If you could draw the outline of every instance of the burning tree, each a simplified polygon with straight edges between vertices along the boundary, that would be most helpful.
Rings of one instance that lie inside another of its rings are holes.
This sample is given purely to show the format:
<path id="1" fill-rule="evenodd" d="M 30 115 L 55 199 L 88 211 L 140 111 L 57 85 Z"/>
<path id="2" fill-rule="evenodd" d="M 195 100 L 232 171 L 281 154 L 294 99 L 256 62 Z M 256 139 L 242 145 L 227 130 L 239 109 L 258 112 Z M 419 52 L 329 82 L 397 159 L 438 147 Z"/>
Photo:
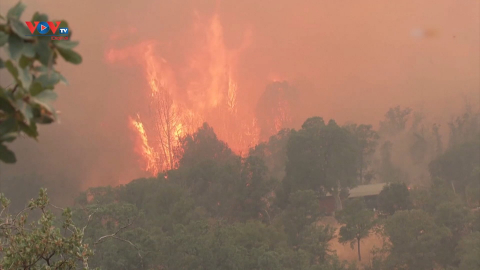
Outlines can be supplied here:
<path id="1" fill-rule="evenodd" d="M 291 100 L 294 100 L 296 96 L 296 90 L 285 81 L 281 82 L 274 82 L 268 85 L 257 104 L 256 112 L 256 116 L 259 122 L 261 129 L 260 136 L 262 140 L 266 140 L 271 136 L 278 133 L 282 128 L 291 128 L 293 120 L 292 117 L 292 107 Z"/>
<path id="2" fill-rule="evenodd" d="M 159 162 L 164 169 L 174 169 L 179 157 L 179 141 L 182 135 L 182 122 L 181 113 L 172 96 L 172 87 L 168 85 L 168 81 L 159 79 L 160 78 L 157 73 L 156 62 L 154 61 L 153 50 L 153 46 L 149 46 L 145 56 L 147 63 L 147 71 L 149 83 L 152 91 L 151 96 L 150 110 L 154 118 L 154 130 L 157 135 L 155 145 L 158 145 L 159 155 Z"/>
<path id="3" fill-rule="evenodd" d="M 205 25 L 199 22 L 195 29 L 200 30 L 200 43 L 206 46 L 199 46 L 200 50 L 194 50 L 194 55 L 190 56 L 189 66 L 181 71 L 174 70 L 166 59 L 158 55 L 159 47 L 155 41 L 147 41 L 132 47 L 118 50 L 114 49 L 109 50 L 106 55 L 108 61 L 112 62 L 130 57 L 137 59 L 144 69 L 149 88 L 148 102 L 149 115 L 130 119 L 131 125 L 137 133 L 138 141 L 136 148 L 143 160 L 145 170 L 155 176 L 161 171 L 171 170 L 177 167 L 182 150 L 180 141 L 184 137 L 195 132 L 205 121 L 215 127 L 220 139 L 228 142 L 229 146 L 237 152 L 244 152 L 258 142 L 258 130 L 256 120 L 248 109 L 239 108 L 238 103 L 239 88 L 235 76 L 235 67 L 239 52 L 248 46 L 248 37 L 235 49 L 228 49 L 225 45 L 222 26 L 218 16 L 214 15 Z"/>

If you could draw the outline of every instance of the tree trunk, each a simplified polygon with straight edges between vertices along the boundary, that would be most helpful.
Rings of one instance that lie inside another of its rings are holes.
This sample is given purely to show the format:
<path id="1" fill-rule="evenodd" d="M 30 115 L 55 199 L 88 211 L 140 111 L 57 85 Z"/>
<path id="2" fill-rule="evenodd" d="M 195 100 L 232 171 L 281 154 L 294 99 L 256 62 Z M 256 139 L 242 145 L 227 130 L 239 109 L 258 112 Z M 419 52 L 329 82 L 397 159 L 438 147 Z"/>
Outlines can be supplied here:
<path id="1" fill-rule="evenodd" d="M 357 238 L 358 250 L 358 257 L 359 261 L 361 261 L 361 257 L 360 242 L 360 238 Z"/>
<path id="2" fill-rule="evenodd" d="M 335 201 L 335 205 L 336 211 L 340 211 L 344 208 L 343 207 L 340 196 L 339 197 L 340 191 L 334 191 L 334 194 L 333 194 Z"/>
<path id="3" fill-rule="evenodd" d="M 336 211 L 341 211 L 343 208 L 342 202 L 340 196 L 341 186 L 339 181 L 337 181 L 337 185 L 336 189 L 333 190 L 333 194 L 335 201 Z"/>
<path id="4" fill-rule="evenodd" d="M 363 177 L 363 152 L 360 156 L 360 177 L 359 182 L 360 184 L 364 184 Z"/>

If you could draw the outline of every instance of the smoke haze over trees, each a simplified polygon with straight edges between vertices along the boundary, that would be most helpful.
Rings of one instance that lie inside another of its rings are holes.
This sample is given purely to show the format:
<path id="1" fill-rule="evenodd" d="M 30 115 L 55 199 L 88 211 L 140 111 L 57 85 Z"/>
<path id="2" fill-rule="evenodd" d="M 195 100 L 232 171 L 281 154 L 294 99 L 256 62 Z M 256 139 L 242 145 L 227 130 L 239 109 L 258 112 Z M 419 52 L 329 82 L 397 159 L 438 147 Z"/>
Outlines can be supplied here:
<path id="1" fill-rule="evenodd" d="M 72 91 L 60 89 L 65 97 L 58 102 L 61 124 L 47 129 L 38 144 L 34 142 L 15 145 L 20 162 L 13 167 L 2 168 L 3 178 L 17 177 L 20 172 L 37 173 L 49 179 L 68 180 L 73 187 L 123 183 L 144 175 L 141 166 L 129 166 L 138 162 L 131 131 L 128 125 L 128 117 L 144 111 L 148 102 L 148 84 L 139 67 L 132 64 L 109 65 L 105 60 L 105 53 L 112 48 L 123 48 L 144 40 L 154 39 L 163 43 L 158 52 L 177 70 L 190 60 L 186 58 L 198 42 L 192 42 L 191 32 L 197 17 L 207 18 L 216 12 L 223 27 L 224 44 L 228 48 L 238 48 L 242 42 L 245 30 L 251 29 L 251 45 L 243 51 L 238 60 L 238 91 L 244 93 L 236 97 L 243 107 L 255 108 L 270 81 L 286 81 L 298 92 L 296 121 L 286 128 L 299 128 L 306 118 L 316 115 L 335 120 L 340 125 L 350 122 L 370 124 L 376 129 L 387 109 L 399 105 L 424 113 L 431 121 L 427 125 L 439 124 L 445 144 L 448 137 L 448 121 L 462 112 L 464 97 L 476 103 L 480 86 L 479 40 L 478 3 L 473 0 L 459 6 L 450 0 L 394 3 L 386 3 L 380 0 L 369 0 L 347 5 L 324 1 L 275 1 L 271 3 L 224 1 L 217 5 L 217 1 L 175 3 L 167 1 L 140 1 L 133 8 L 129 1 L 117 1 L 114 9 L 100 1 L 87 5 L 77 2 L 67 4 L 50 0 L 41 2 L 24 1 L 29 7 L 25 14 L 28 18 L 37 10 L 44 10 L 54 17 L 68 16 L 75 27 L 75 36 L 83 41 L 77 48 L 84 57 L 84 63 L 78 70 L 65 66 L 65 76 L 69 78 Z M 0 2 L 0 10 L 6 10 L 15 4 L 14 0 L 6 0 Z M 87 104 L 88 111 L 72 104 Z M 91 9 L 103 11 L 92 14 Z"/>
<path id="2" fill-rule="evenodd" d="M 77 46 L 85 61 L 75 69 L 58 63 L 71 88 L 55 87 L 63 96 L 58 103 L 60 123 L 39 129 L 38 143 L 21 137 L 9 145 L 19 160 L 15 165 L 0 164 L 1 214 L 0 269 L 17 257 L 29 263 L 50 264 L 50 259 L 63 263 L 61 254 L 72 254 L 69 264 L 81 265 L 89 257 L 88 266 L 104 269 L 248 269 L 323 270 L 444 269 L 459 270 L 480 268 L 480 80 L 478 3 L 453 4 L 450 0 L 392 3 L 376 0 L 347 4 L 324 1 L 274 1 L 267 4 L 260 1 L 198 2 L 141 1 L 134 5 L 122 0 L 114 8 L 100 1 L 87 5 L 76 1 L 68 4 L 48 0 L 41 3 L 28 1 L 27 18 L 40 8 L 55 16 L 66 16 L 82 45 Z M 0 69 L 0 86 L 11 87 L 11 72 L 17 85 L 26 83 L 10 67 Z M 29 249 L 44 238 L 51 257 L 36 257 L 39 248 Z M 377 193 L 359 194 L 358 189 L 381 185 Z M 15 3 L 9 0 L 0 2 L 0 14 Z M 33 226 L 25 222 L 28 209 L 35 209 L 28 221 L 40 218 Z M 352 250 L 353 258 L 340 250 L 342 244 Z M 5 133 L 8 121 L 2 121 L 0 129 Z M 11 52 L 0 50 L 0 60 Z M 67 228 L 64 234 L 52 228 Z M 68 253 L 76 247 L 81 253 Z"/>

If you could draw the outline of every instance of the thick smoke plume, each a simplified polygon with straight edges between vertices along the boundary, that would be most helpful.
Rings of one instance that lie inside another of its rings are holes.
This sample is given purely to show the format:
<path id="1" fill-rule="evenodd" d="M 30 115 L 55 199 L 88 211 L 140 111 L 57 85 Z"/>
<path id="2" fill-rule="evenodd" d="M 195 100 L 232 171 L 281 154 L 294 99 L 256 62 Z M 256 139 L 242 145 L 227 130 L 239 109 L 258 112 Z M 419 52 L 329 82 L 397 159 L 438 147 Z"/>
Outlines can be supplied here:
<path id="1" fill-rule="evenodd" d="M 25 1 L 28 7 L 26 19 L 36 11 L 48 13 L 51 18 L 68 19 L 74 39 L 81 41 L 78 51 L 85 57 L 81 66 L 62 65 L 60 69 L 70 81 L 70 86 L 58 89 L 60 96 L 57 108 L 61 110 L 61 124 L 42 128 L 39 143 L 20 140 L 15 147 L 19 161 L 15 166 L 1 166 L 0 177 L 6 181 L 16 175 L 35 172 L 47 179 L 60 179 L 79 187 L 124 183 L 134 178 L 148 175 L 139 164 L 138 135 L 133 132 L 131 120 L 151 114 L 151 83 L 146 76 L 145 59 L 149 44 L 155 44 L 151 52 L 157 68 L 165 63 L 175 75 L 175 105 L 196 111 L 206 107 L 217 108 L 217 96 L 225 105 L 234 98 L 239 117 L 222 119 L 229 108 L 205 110 L 203 120 L 212 122 L 218 133 L 228 141 L 228 134 L 221 128 L 239 128 L 231 119 L 242 121 L 257 118 L 258 139 L 264 139 L 279 126 L 297 127 L 309 116 L 318 115 L 327 119 L 334 118 L 338 123 L 353 122 L 377 125 L 389 107 L 399 105 L 423 112 L 432 123 L 445 123 L 461 110 L 465 98 L 478 103 L 480 84 L 479 24 L 479 1 L 471 1 L 460 4 L 451 0 L 408 1 L 392 1 L 372 0 L 343 3 L 336 1 L 116 1 L 115 5 L 102 1 L 72 1 L 66 2 L 50 1 Z M 221 78 L 213 85 L 228 85 L 203 97 L 204 88 L 212 88 L 212 78 Z M 8 0 L 0 3 L 2 13 L 16 2 Z M 235 82 L 236 95 L 228 91 L 229 80 Z M 275 122 L 268 114 L 286 114 Z M 108 54 L 113 51 L 129 53 L 128 48 L 133 55 Z M 2 75 L 0 83 L 9 83 Z M 199 72 L 206 69 L 208 77 Z"/>

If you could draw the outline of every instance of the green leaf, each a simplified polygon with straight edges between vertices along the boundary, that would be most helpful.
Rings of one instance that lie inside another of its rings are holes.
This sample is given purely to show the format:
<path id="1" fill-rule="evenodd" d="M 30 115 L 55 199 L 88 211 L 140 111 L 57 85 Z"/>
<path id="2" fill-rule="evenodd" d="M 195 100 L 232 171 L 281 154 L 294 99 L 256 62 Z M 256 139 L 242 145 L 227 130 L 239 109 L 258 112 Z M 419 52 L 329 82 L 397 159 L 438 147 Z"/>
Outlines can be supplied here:
<path id="1" fill-rule="evenodd" d="M 11 164 L 16 163 L 16 159 L 15 154 L 4 145 L 2 144 L 0 144 L 0 160 L 6 163 Z"/>
<path id="2" fill-rule="evenodd" d="M 30 43 L 24 43 L 24 48 L 23 46 L 22 54 L 30 58 L 34 58 L 35 56 L 35 48 L 34 44 Z"/>
<path id="3" fill-rule="evenodd" d="M 35 94 L 35 99 L 41 102 L 42 103 L 50 104 L 57 99 L 57 95 L 54 91 L 50 90 L 45 90 L 36 95 Z"/>
<path id="4" fill-rule="evenodd" d="M 4 63 L 3 59 L 0 58 L 0 69 L 5 67 L 5 61 Z"/>
<path id="5" fill-rule="evenodd" d="M 34 38 L 33 36 L 29 36 L 27 35 L 31 35 L 31 33 L 29 29 L 27 27 L 25 23 L 26 22 L 21 22 L 20 20 L 16 19 L 11 19 L 9 22 L 11 28 L 13 32 L 23 39 L 33 40 Z"/>
<path id="6" fill-rule="evenodd" d="M 5 45 L 8 40 L 8 34 L 7 34 L 4 32 L 0 31 L 0 47 L 4 45 Z"/>
<path id="7" fill-rule="evenodd" d="M 42 86 L 40 82 L 35 81 L 31 86 L 29 90 L 30 94 L 34 96 L 45 90 Z"/>
<path id="8" fill-rule="evenodd" d="M 27 89 L 31 87 L 30 86 L 32 81 L 32 74 L 29 72 L 28 67 L 26 67 L 21 69 L 20 68 L 19 79 L 20 81 L 23 87 L 23 88 Z"/>
<path id="9" fill-rule="evenodd" d="M 24 118 L 28 125 L 29 124 L 34 115 L 32 109 L 30 105 L 21 99 L 19 100 L 17 100 L 16 104 L 18 109 L 22 114 L 24 117 Z"/>
<path id="10" fill-rule="evenodd" d="M 45 73 L 49 72 L 49 68 L 45 66 L 41 65 L 43 66 L 36 66 L 35 65 L 34 70 L 41 73 Z"/>
<path id="11" fill-rule="evenodd" d="M 42 113 L 42 110 L 38 111 L 38 113 L 33 115 L 39 116 L 34 120 L 38 122 L 38 123 L 47 124 L 53 122 L 54 118 L 55 111 L 51 105 L 56 98 L 57 94 L 51 90 L 45 90 L 38 94 L 38 95 L 31 97 L 31 101 L 35 102 L 38 105 L 45 110 L 47 110 L 50 114 L 46 114 Z"/>
<path id="12" fill-rule="evenodd" d="M 16 68 L 11 60 L 8 60 L 5 65 L 7 69 L 17 82 L 18 80 L 18 75 L 19 75 L 17 67 Z"/>
<path id="13" fill-rule="evenodd" d="M 78 41 L 73 41 L 61 40 L 57 40 L 53 42 L 57 48 L 68 49 L 72 49 L 76 47 L 79 43 Z"/>
<path id="14" fill-rule="evenodd" d="M 35 81 L 40 83 L 41 84 L 43 88 L 52 89 L 60 80 L 60 79 L 57 72 L 52 71 L 51 74 L 43 74 L 36 79 Z"/>
<path id="15" fill-rule="evenodd" d="M 43 64 L 43 65 L 48 66 L 51 58 L 52 56 L 52 50 L 49 46 L 50 41 L 47 39 L 40 39 L 39 37 L 39 41 L 37 44 L 35 48 L 35 50 L 38 56 L 39 61 Z"/>
<path id="16" fill-rule="evenodd" d="M 42 21 L 47 22 L 48 20 L 48 15 L 39 13 L 40 12 L 36 12 L 33 16 L 31 21 L 33 22 L 38 21 Z"/>
<path id="17" fill-rule="evenodd" d="M 67 79 L 61 74 L 60 73 L 56 73 L 59 75 L 60 79 L 60 81 L 64 83 L 65 85 L 69 85 L 69 83 Z"/>
<path id="18" fill-rule="evenodd" d="M 0 141 L 3 142 L 11 142 L 15 140 L 18 135 L 18 132 L 11 132 L 6 134 L 5 134 L 0 137 Z"/>
<path id="19" fill-rule="evenodd" d="M 20 58 L 19 63 L 19 67 L 21 68 L 25 68 L 29 66 L 33 61 L 33 60 L 29 58 L 24 55 L 23 54 Z"/>
<path id="20" fill-rule="evenodd" d="M 33 122 L 30 122 L 30 125 L 28 125 L 22 122 L 19 123 L 20 130 L 22 131 L 30 137 L 36 139 L 38 136 L 37 126 L 35 122 L 31 121 Z"/>
<path id="21" fill-rule="evenodd" d="M 79 54 L 74 51 L 67 49 L 57 48 L 58 51 L 63 58 L 68 62 L 75 64 L 79 64 L 82 62 L 82 58 Z"/>
<path id="22" fill-rule="evenodd" d="M 0 124 L 0 135 L 3 135 L 12 132 L 16 132 L 18 129 L 17 122 L 15 118 L 13 117 L 9 117 L 1 123 Z"/>
<path id="23" fill-rule="evenodd" d="M 26 7 L 26 5 L 21 2 L 18 3 L 8 11 L 7 15 L 7 19 L 20 19 L 21 16 Z"/>
<path id="24" fill-rule="evenodd" d="M 6 113 L 9 114 L 14 114 L 16 110 L 15 109 L 15 108 L 10 101 L 5 97 L 0 97 L 0 109 Z"/>
<path id="25" fill-rule="evenodd" d="M 8 51 L 11 59 L 18 61 L 19 58 L 23 49 L 24 43 L 24 42 L 21 38 L 16 35 L 9 35 L 8 46 Z"/>

